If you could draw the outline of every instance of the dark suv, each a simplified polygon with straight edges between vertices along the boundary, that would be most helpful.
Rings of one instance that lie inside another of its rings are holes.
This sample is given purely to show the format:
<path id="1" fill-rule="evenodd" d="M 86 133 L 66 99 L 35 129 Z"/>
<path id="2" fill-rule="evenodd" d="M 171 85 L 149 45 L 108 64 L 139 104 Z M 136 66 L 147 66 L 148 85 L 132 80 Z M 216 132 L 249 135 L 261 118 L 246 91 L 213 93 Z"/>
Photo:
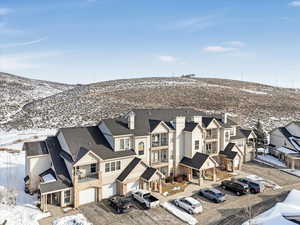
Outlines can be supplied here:
<path id="1" fill-rule="evenodd" d="M 134 207 L 132 203 L 130 198 L 125 196 L 117 195 L 115 196 L 114 196 L 109 199 L 109 203 L 111 207 L 115 209 L 118 214 L 127 212 L 128 211 L 132 208 Z"/>
<path id="2" fill-rule="evenodd" d="M 246 194 L 249 192 L 249 186 L 246 184 L 242 183 L 238 181 L 236 181 L 224 180 L 223 182 L 222 180 L 221 187 L 224 189 L 226 189 L 236 193 L 236 195 L 241 196 L 239 195 Z"/>
<path id="3" fill-rule="evenodd" d="M 248 185 L 251 193 L 259 193 L 264 191 L 265 187 L 262 183 L 255 181 L 252 180 L 247 178 L 239 178 L 238 181 L 242 183 L 244 183 Z"/>

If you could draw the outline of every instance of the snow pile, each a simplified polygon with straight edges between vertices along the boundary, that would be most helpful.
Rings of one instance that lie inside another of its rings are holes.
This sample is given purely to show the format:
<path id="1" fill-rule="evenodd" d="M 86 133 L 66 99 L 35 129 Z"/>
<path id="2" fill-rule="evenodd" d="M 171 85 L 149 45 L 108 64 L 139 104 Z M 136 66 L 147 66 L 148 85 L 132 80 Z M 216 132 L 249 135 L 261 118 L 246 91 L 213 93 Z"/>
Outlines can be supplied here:
<path id="1" fill-rule="evenodd" d="M 281 152 L 282 153 L 289 154 L 290 153 L 294 153 L 296 152 L 292 150 L 284 147 L 280 147 L 276 149 L 278 150 L 277 151 Z"/>
<path id="2" fill-rule="evenodd" d="M 283 171 L 287 173 L 291 174 L 295 176 L 300 177 L 300 170 L 288 169 L 280 169 Z"/>
<path id="3" fill-rule="evenodd" d="M 268 154 L 269 152 L 270 151 L 266 148 L 258 148 L 257 151 L 259 153 Z"/>
<path id="4" fill-rule="evenodd" d="M 53 176 L 52 174 L 47 174 L 44 176 L 42 176 L 42 179 L 45 181 L 42 183 L 49 183 L 57 181 L 56 180 Z"/>
<path id="5" fill-rule="evenodd" d="M 83 214 L 75 214 L 77 215 L 73 215 L 64 217 L 54 220 L 52 224 L 55 225 L 92 225 L 92 223 L 91 223 L 85 218 Z"/>
<path id="6" fill-rule="evenodd" d="M 277 158 L 273 156 L 269 155 L 257 155 L 256 160 L 263 163 L 269 164 L 280 167 L 286 168 L 287 166 Z"/>
<path id="7" fill-rule="evenodd" d="M 0 152 L 0 169 L 1 173 L 0 180 L 0 191 L 5 197 L 8 193 L 12 193 L 7 202 L 7 198 L 0 204 L 0 225 L 6 221 L 6 225 L 38 225 L 38 220 L 49 215 L 41 212 L 34 204 L 37 200 L 36 196 L 32 196 L 25 194 L 24 189 L 25 164 L 25 152 L 17 153 Z"/>
<path id="8" fill-rule="evenodd" d="M 196 218 L 189 214 L 181 210 L 174 205 L 168 202 L 164 202 L 166 203 L 162 203 L 161 206 L 174 215 L 183 221 L 191 225 L 194 225 L 198 223 L 198 220 Z"/>
<path id="9" fill-rule="evenodd" d="M 300 191 L 298 190 L 292 190 L 284 201 L 280 203 L 278 203 L 272 208 L 259 215 L 250 221 L 247 221 L 241 225 L 249 225 L 253 224 L 258 225 L 296 225 L 296 223 L 294 223 L 284 218 L 284 216 L 300 216 Z"/>
<path id="10" fill-rule="evenodd" d="M 257 181 L 261 183 L 266 187 L 271 188 L 274 190 L 281 189 L 281 186 L 280 186 L 273 182 L 269 180 L 267 180 L 263 178 L 253 174 L 252 175 L 248 175 L 247 178 L 253 180 L 253 181 Z"/>

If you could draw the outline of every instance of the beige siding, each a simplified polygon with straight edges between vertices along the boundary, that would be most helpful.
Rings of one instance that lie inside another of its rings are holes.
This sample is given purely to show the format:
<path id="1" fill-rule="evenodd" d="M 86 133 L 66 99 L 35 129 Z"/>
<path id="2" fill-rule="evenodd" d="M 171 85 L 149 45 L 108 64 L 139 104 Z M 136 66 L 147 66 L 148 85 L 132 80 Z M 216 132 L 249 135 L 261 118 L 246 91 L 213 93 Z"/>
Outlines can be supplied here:
<path id="1" fill-rule="evenodd" d="M 39 182 L 40 181 L 39 174 L 52 167 L 51 166 L 51 161 L 49 155 L 42 155 L 44 156 L 35 157 L 27 159 L 29 160 L 29 165 L 30 185 L 30 189 L 31 187 L 34 191 L 35 190 L 38 188 Z"/>
<path id="2" fill-rule="evenodd" d="M 127 166 L 132 160 L 133 158 L 131 157 L 129 158 L 122 159 L 120 160 L 116 160 L 104 161 L 100 163 L 100 170 L 102 173 L 102 179 L 103 185 L 108 184 L 114 183 L 116 179 L 120 174 Z M 121 169 L 117 171 L 111 172 L 105 172 L 105 163 L 108 162 L 113 162 L 116 161 L 121 161 Z"/>
<path id="3" fill-rule="evenodd" d="M 79 160 L 76 164 L 76 166 L 88 165 L 93 163 L 97 163 L 99 159 L 93 154 L 89 152 L 88 154 L 87 154 Z"/>

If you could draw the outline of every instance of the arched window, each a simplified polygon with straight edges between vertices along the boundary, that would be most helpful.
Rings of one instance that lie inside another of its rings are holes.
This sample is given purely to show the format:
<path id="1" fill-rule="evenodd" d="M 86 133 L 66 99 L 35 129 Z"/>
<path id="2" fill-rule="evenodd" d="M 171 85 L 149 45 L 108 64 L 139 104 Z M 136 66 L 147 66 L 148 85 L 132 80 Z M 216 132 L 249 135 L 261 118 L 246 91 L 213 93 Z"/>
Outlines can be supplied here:
<path id="1" fill-rule="evenodd" d="M 145 146 L 144 148 L 144 142 L 140 142 L 138 145 L 138 154 L 140 155 L 144 155 L 144 150 Z"/>

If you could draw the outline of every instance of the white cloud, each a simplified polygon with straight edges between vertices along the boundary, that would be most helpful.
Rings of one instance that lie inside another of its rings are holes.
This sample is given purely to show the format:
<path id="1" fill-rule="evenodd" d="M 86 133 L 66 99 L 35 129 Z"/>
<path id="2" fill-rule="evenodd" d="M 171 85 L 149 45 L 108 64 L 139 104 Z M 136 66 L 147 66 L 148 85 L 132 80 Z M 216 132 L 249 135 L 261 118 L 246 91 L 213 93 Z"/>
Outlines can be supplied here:
<path id="1" fill-rule="evenodd" d="M 12 12 L 12 10 L 8 8 L 0 8 L 0 16 L 4 16 L 7 15 Z"/>
<path id="2" fill-rule="evenodd" d="M 222 53 L 231 52 L 236 50 L 236 48 L 227 47 L 221 46 L 208 46 L 202 49 L 206 52 L 218 53 Z"/>
<path id="3" fill-rule="evenodd" d="M 225 42 L 226 45 L 228 45 L 236 47 L 244 47 L 246 44 L 244 42 L 238 41 L 228 41 L 230 42 Z"/>
<path id="4" fill-rule="evenodd" d="M 294 7 L 300 7 L 300 1 L 293 1 L 288 4 L 288 5 Z"/>
<path id="5" fill-rule="evenodd" d="M 177 61 L 177 58 L 176 58 L 172 56 L 164 55 L 165 56 L 160 56 L 158 57 L 160 61 L 165 62 L 173 62 Z"/>
<path id="6" fill-rule="evenodd" d="M 0 48 L 10 48 L 17 47 L 26 46 L 30 45 L 37 44 L 47 39 L 47 37 L 44 37 L 36 40 L 25 42 L 13 43 L 3 44 L 1 45 L 0 43 Z"/>

